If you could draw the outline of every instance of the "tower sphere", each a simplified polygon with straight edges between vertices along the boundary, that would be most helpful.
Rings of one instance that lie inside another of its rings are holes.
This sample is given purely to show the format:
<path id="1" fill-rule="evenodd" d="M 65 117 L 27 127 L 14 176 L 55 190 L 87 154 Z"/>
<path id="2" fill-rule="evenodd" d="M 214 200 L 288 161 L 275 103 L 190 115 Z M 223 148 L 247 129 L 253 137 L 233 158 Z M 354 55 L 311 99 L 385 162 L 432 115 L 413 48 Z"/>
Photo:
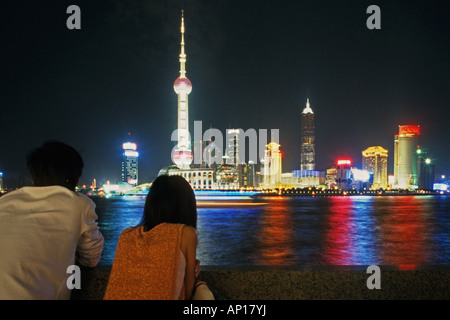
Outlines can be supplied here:
<path id="1" fill-rule="evenodd" d="M 190 94 L 192 90 L 192 85 L 189 79 L 185 77 L 184 78 L 180 77 L 179 77 L 175 80 L 174 85 L 174 90 L 176 94 Z"/>

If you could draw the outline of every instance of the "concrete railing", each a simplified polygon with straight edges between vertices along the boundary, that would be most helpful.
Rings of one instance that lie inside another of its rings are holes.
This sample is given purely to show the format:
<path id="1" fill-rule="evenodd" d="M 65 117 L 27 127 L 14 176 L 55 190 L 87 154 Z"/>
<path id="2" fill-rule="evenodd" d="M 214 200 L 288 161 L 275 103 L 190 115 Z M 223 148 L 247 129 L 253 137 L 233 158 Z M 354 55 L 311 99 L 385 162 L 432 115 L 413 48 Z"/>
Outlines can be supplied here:
<path id="1" fill-rule="evenodd" d="M 369 299 L 400 299 L 413 300 L 434 299 L 445 300 L 450 299 L 450 267 L 423 267 L 413 270 L 401 270 L 395 267 L 380 266 L 380 289 L 368 289 L 367 280 L 372 274 L 367 272 L 367 266 L 347 267 L 279 267 L 252 266 L 246 267 L 204 267 L 201 272 L 201 278 L 216 291 L 218 295 L 228 300 L 269 300 L 338 299 L 354 300 Z M 73 299 L 102 300 L 105 291 L 111 267 L 96 267 L 98 268 L 82 270 L 81 289 L 73 291 Z"/>

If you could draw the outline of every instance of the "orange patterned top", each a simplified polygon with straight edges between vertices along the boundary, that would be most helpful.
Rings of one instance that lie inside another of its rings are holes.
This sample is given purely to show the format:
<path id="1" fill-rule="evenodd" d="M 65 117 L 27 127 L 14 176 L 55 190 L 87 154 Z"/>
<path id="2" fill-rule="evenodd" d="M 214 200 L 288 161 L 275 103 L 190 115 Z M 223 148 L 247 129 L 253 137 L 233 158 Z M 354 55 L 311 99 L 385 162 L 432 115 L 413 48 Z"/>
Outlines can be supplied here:
<path id="1" fill-rule="evenodd" d="M 181 235 L 184 224 L 175 224 L 163 223 L 144 233 L 142 226 L 126 229 L 121 233 L 118 243 L 110 276 L 104 298 L 106 300 L 166 300 L 185 299 L 184 278 L 186 261 L 180 249 Z"/>

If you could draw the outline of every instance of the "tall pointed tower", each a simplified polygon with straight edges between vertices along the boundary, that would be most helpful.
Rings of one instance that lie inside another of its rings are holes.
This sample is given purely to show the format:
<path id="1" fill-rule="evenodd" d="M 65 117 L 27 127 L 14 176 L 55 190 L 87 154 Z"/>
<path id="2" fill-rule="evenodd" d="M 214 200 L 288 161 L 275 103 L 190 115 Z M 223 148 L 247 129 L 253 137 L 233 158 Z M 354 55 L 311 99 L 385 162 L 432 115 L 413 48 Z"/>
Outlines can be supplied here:
<path id="1" fill-rule="evenodd" d="M 177 143 L 172 152 L 172 161 L 181 169 L 188 169 L 191 163 L 192 163 L 193 155 L 191 148 L 191 144 L 189 130 L 188 101 L 188 96 L 192 90 L 192 85 L 190 81 L 186 76 L 186 71 L 185 67 L 186 61 L 184 34 L 185 30 L 184 23 L 184 16 L 182 10 L 181 25 L 181 49 L 179 57 L 180 67 L 180 75 L 175 81 L 173 87 L 175 92 L 178 96 L 178 108 Z"/>
<path id="2" fill-rule="evenodd" d="M 301 153 L 301 161 L 300 170 L 315 170 L 315 132 L 314 117 L 314 113 L 310 106 L 309 98 L 307 98 L 306 106 L 303 110 L 301 116 Z"/>

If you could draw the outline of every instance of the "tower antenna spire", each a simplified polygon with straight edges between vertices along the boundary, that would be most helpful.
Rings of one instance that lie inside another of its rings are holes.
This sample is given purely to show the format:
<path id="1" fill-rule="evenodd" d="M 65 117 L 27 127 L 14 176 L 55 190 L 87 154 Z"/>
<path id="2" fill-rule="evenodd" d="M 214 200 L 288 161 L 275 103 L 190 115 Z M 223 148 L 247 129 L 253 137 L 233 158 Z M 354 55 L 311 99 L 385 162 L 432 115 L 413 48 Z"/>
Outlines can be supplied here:
<path id="1" fill-rule="evenodd" d="M 179 57 L 180 67 L 180 77 L 185 79 L 186 75 L 185 65 L 186 61 L 185 46 L 184 35 L 185 31 L 184 20 L 184 10 L 181 10 L 181 29 L 180 27 L 181 35 L 181 49 Z"/>
<path id="2" fill-rule="evenodd" d="M 178 141 L 176 149 L 173 151 L 172 156 L 174 162 L 179 168 L 188 169 L 192 162 L 193 156 L 189 131 L 188 96 L 192 89 L 192 84 L 186 76 L 186 71 L 185 66 L 186 60 L 184 36 L 185 31 L 184 22 L 184 9 L 181 12 L 181 51 L 179 56 L 180 68 L 179 76 L 174 83 L 174 90 L 178 97 L 178 110 L 177 141 Z"/>
<path id="3" fill-rule="evenodd" d="M 304 114 L 307 113 L 313 113 L 313 111 L 310 106 L 310 103 L 309 98 L 307 98 L 306 107 L 304 108 L 302 113 Z"/>

